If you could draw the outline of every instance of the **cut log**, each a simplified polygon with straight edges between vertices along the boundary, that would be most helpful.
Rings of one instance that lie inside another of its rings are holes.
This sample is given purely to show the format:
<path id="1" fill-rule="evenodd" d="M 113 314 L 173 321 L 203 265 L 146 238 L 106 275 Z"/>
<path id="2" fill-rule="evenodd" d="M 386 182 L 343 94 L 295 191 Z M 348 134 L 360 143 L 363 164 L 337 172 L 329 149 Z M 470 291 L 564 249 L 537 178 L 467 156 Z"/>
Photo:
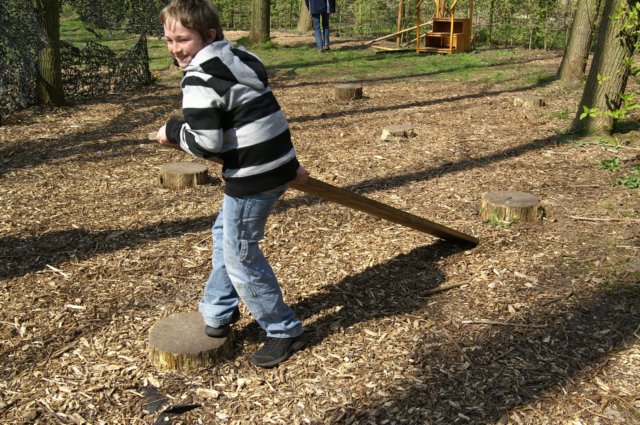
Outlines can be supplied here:
<path id="1" fill-rule="evenodd" d="M 534 95 L 523 95 L 514 97 L 514 106 L 521 106 L 527 108 L 532 108 L 541 107 L 545 106 L 545 102 L 543 97 Z"/>
<path id="2" fill-rule="evenodd" d="M 178 190 L 188 188 L 192 188 L 209 182 L 208 167 L 204 164 L 184 162 L 177 162 L 164 164 L 161 168 L 161 172 L 160 181 L 163 186 L 170 189 Z"/>
<path id="3" fill-rule="evenodd" d="M 480 215 L 483 221 L 487 221 L 496 218 L 503 221 L 510 222 L 535 222 L 541 220 L 544 214 L 544 210 L 540 205 L 538 198 L 531 194 L 523 192 L 516 192 L 504 191 L 502 192 L 489 192 L 484 194 L 481 200 Z"/>
<path id="4" fill-rule="evenodd" d="M 362 84 L 356 83 L 345 83 L 343 84 L 339 84 L 335 86 L 335 96 L 337 100 L 344 101 L 348 101 L 353 100 L 362 99 L 363 95 L 363 89 Z"/>
<path id="5" fill-rule="evenodd" d="M 206 336 L 204 329 L 205 325 L 200 312 L 175 313 L 159 321 L 149 331 L 149 360 L 156 368 L 166 371 L 186 371 L 203 368 L 210 367 L 222 361 L 231 350 L 233 331 L 226 338 L 213 338 Z"/>

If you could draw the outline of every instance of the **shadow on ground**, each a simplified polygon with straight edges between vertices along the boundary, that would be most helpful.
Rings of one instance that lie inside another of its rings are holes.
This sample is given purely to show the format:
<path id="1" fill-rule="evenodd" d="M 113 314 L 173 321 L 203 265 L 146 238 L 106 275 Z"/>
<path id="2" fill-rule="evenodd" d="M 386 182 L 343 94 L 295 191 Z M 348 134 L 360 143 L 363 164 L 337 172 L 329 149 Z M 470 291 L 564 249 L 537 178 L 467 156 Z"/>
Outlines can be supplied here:
<path id="1" fill-rule="evenodd" d="M 636 310 L 640 302 L 639 290 L 631 290 L 624 284 L 611 281 L 611 289 L 572 300 L 554 312 L 541 304 L 504 326 L 470 324 L 452 324 L 444 326 L 444 332 L 456 336 L 456 345 L 448 340 L 442 332 L 428 330 L 413 349 L 412 359 L 419 371 L 409 380 L 388 385 L 388 392 L 396 393 L 387 398 L 376 397 L 367 408 L 348 407 L 335 416 L 330 423 L 381 423 L 405 420 L 409 423 L 434 424 L 470 423 L 474 424 L 507 423 L 507 412 L 519 406 L 531 405 L 544 399 L 550 390 L 567 386 L 569 391 L 581 374 L 593 375 L 611 355 L 634 340 L 640 319 Z M 584 411 L 591 407 L 578 405 L 576 411 Z M 469 328 L 478 326 L 482 328 L 478 333 Z M 478 336 L 469 338 L 469 332 Z M 434 305 L 434 315 L 438 314 Z"/>
<path id="2" fill-rule="evenodd" d="M 0 256 L 4 260 L 0 267 L 0 278 L 11 278 L 42 269 L 47 265 L 54 266 L 71 258 L 87 258 L 93 255 L 139 245 L 147 242 L 175 236 L 180 234 L 208 229 L 211 225 L 211 216 L 205 216 L 172 222 L 155 223 L 140 229 L 126 230 L 113 230 L 98 232 L 80 229 L 72 229 L 25 237 L 10 236 L 0 239 Z M 558 137 L 549 137 L 522 144 L 509 149 L 477 158 L 471 158 L 453 163 L 448 163 L 421 171 L 392 177 L 367 180 L 344 188 L 360 194 L 399 187 L 417 181 L 427 181 L 447 174 L 486 166 L 534 151 L 547 148 L 559 142 Z M 302 205 L 308 205 L 323 201 L 307 195 L 281 201 L 276 208 L 276 213 Z"/>

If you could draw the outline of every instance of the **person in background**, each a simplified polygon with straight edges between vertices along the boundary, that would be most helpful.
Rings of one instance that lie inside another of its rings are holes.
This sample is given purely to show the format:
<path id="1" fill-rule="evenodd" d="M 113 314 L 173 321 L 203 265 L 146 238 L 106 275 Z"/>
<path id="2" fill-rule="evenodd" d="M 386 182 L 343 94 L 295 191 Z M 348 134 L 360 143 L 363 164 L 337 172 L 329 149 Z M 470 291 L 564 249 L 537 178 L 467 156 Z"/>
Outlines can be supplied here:
<path id="1" fill-rule="evenodd" d="M 232 324 L 240 319 L 239 300 L 243 301 L 256 321 L 266 333 L 266 342 L 250 357 L 253 364 L 267 368 L 277 365 L 305 346 L 302 323 L 284 301 L 279 283 L 258 244 L 264 236 L 266 222 L 275 202 L 286 191 L 289 182 L 304 183 L 309 175 L 297 160 L 286 118 L 269 86 L 265 67 L 257 57 L 243 48 L 235 48 L 224 38 L 218 13 L 210 0 L 172 0 L 162 11 L 160 16 L 168 49 L 184 73 L 181 85 L 183 119 L 172 118 L 158 130 L 157 142 L 201 158 L 216 157 L 223 161 L 222 174 L 225 184 L 222 206 L 212 228 L 213 247 L 211 272 L 199 305 L 205 324 L 204 332 L 211 337 L 226 337 Z"/>
<path id="2" fill-rule="evenodd" d="M 330 32 L 329 15 L 336 12 L 336 0 L 305 0 L 307 7 L 312 18 L 317 49 L 322 52 L 330 51 Z"/>

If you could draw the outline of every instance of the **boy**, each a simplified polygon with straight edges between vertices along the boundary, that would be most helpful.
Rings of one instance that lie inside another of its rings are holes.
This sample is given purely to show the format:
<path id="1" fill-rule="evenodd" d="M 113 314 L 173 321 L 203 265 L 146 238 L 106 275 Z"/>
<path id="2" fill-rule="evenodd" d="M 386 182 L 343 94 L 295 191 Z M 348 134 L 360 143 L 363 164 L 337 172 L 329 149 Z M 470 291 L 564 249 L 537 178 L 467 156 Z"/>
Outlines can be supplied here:
<path id="1" fill-rule="evenodd" d="M 308 174 L 297 161 L 286 119 L 268 84 L 266 71 L 259 59 L 245 50 L 233 48 L 224 37 L 217 11 L 209 0 L 172 0 L 162 11 L 160 16 L 169 51 L 183 71 L 182 89 L 184 121 L 172 118 L 158 131 L 157 142 L 203 158 L 215 156 L 223 160 L 222 174 L 225 181 L 223 203 L 212 229 L 213 242 L 212 269 L 199 308 L 205 322 L 205 332 L 212 337 L 224 337 L 230 332 L 230 325 L 240 319 L 238 304 L 241 298 L 259 325 L 266 331 L 267 337 L 263 345 L 251 358 L 252 363 L 261 367 L 273 367 L 285 360 L 304 346 L 302 324 L 284 301 L 278 281 L 258 245 L 264 234 L 265 224 L 272 206 L 285 191 L 289 182 L 305 183 Z"/>

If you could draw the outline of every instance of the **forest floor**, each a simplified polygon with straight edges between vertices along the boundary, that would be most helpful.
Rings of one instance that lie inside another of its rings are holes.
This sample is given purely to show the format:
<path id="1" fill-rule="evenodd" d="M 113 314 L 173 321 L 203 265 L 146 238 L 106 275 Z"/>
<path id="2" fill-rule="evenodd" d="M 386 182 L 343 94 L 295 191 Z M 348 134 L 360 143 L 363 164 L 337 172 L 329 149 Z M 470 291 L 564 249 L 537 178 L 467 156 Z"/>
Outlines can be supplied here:
<path id="1" fill-rule="evenodd" d="M 312 176 L 474 236 L 481 242 L 467 250 L 422 233 L 289 190 L 278 204 L 268 223 L 264 250 L 282 284 L 285 298 L 304 322 L 310 345 L 274 370 L 255 368 L 248 359 L 265 338 L 243 304 L 230 357 L 213 368 L 185 373 L 160 372 L 147 360 L 149 328 L 171 313 L 195 310 L 210 268 L 210 227 L 222 197 L 220 179 L 194 189 L 173 192 L 159 186 L 159 168 L 166 162 L 196 160 L 146 141 L 146 134 L 157 129 L 181 102 L 175 73 L 166 72 L 152 88 L 54 110 L 31 109 L 6 117 L 0 132 L 0 423 L 178 424 L 640 424 L 640 193 L 610 182 L 640 162 L 637 130 L 616 135 L 617 146 L 606 139 L 571 140 L 560 136 L 572 120 L 581 92 L 554 82 L 523 86 L 512 82 L 452 81 L 428 75 L 364 81 L 364 100 L 334 102 L 335 78 L 311 81 L 273 74 L 272 87 L 288 118 L 299 157 Z M 481 196 L 489 191 L 524 191 L 539 197 L 547 215 L 537 223 L 483 223 L 478 212 Z M 507 73 L 555 72 L 561 60 L 559 52 L 517 50 L 492 70 Z M 514 95 L 543 95 L 545 108 L 514 107 Z M 381 140 L 383 128 L 403 123 L 414 128 L 410 136 Z M 619 171 L 602 169 L 599 162 L 619 157 Z M 447 285 L 453 289 L 435 293 L 431 290 Z M 219 176 L 218 168 L 211 163 L 210 175 Z"/>

